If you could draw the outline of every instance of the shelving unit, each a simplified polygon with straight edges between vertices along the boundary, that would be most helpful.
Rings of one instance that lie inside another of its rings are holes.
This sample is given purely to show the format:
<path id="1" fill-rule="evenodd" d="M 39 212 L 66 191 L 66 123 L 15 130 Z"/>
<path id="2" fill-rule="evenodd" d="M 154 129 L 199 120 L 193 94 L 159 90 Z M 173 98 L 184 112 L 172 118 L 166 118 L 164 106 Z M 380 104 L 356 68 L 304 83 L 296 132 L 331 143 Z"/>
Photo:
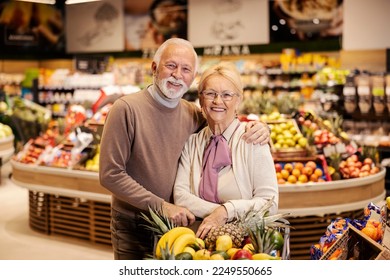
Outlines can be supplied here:
<path id="1" fill-rule="evenodd" d="M 99 184 L 98 173 L 94 172 L 67 169 L 41 166 L 34 166 L 11 161 L 13 171 L 12 179 L 17 185 L 27 188 L 29 192 L 30 225 L 32 229 L 45 234 L 61 235 L 84 239 L 94 243 L 98 243 L 110 245 L 110 205 L 111 197 L 109 192 Z M 370 202 L 382 202 L 385 196 L 384 184 L 385 170 L 381 170 L 380 173 L 368 177 L 330 182 L 280 186 L 279 213 L 289 213 L 289 221 L 292 226 L 290 243 L 292 259 L 308 259 L 310 246 L 317 242 L 332 219 L 337 217 L 360 218 L 363 213 L 363 208 Z"/>

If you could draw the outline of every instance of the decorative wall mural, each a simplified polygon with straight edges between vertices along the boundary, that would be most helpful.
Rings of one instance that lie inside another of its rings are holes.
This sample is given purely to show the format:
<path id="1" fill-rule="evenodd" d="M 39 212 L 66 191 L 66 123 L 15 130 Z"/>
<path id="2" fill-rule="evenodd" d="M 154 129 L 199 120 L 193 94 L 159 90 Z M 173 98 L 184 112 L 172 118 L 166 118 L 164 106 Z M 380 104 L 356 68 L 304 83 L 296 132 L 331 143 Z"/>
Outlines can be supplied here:
<path id="1" fill-rule="evenodd" d="M 187 39 L 187 0 L 145 0 L 141 1 L 129 0 L 124 1 L 125 8 L 126 50 L 153 49 L 157 49 L 165 40 L 173 37 L 177 37 Z"/>
<path id="2" fill-rule="evenodd" d="M 270 32 L 271 42 L 298 41 L 305 41 L 329 38 L 338 38 L 342 35 L 343 27 L 343 0 L 269 0 L 270 14 Z"/>
<path id="3" fill-rule="evenodd" d="M 0 1 L 0 47 L 2 53 L 9 52 L 28 51 L 32 53 L 49 51 L 59 53 L 64 52 L 64 32 L 65 30 L 62 10 L 56 6 L 28 2 L 16 1 Z"/>
<path id="4" fill-rule="evenodd" d="M 231 45 L 254 44 L 263 44 L 268 43 L 269 39 L 268 18 L 268 2 L 264 0 L 215 0 L 211 1 L 205 0 L 189 0 L 189 7 L 188 11 L 189 15 L 189 29 L 188 27 L 189 40 L 197 47 L 202 47 L 216 45 Z"/>
<path id="5" fill-rule="evenodd" d="M 66 5 L 66 18 L 67 46 L 67 53 L 122 51 L 124 50 L 124 28 L 123 5 L 122 0 L 107 0 L 103 1 L 93 2 L 71 5 Z"/>

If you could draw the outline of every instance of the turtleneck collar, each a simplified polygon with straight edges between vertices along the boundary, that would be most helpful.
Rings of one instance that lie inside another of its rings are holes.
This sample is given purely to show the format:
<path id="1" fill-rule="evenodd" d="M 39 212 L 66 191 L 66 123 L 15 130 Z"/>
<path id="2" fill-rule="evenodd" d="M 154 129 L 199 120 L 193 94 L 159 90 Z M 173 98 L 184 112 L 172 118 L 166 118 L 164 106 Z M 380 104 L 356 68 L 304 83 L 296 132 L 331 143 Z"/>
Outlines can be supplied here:
<path id="1" fill-rule="evenodd" d="M 148 92 L 151 94 L 152 98 L 162 105 L 169 108 L 174 108 L 179 104 L 180 100 L 180 98 L 176 99 L 170 99 L 165 97 L 160 91 L 155 84 L 153 84 L 147 88 Z"/>

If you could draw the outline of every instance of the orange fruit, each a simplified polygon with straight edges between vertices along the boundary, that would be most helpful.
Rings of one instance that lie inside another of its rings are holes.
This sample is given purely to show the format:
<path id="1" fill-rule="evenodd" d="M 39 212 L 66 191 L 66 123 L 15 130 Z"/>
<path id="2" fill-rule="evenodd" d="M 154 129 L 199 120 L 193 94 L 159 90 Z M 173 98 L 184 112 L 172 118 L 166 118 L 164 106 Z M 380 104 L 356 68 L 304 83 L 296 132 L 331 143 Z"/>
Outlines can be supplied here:
<path id="1" fill-rule="evenodd" d="M 368 222 L 366 226 L 367 227 L 364 227 L 361 231 L 365 234 L 371 238 L 376 241 L 378 237 L 377 229 L 373 226 L 368 225 Z"/>
<path id="2" fill-rule="evenodd" d="M 317 167 L 317 164 L 313 161 L 308 161 L 305 165 L 305 167 L 311 167 L 314 171 Z"/>
<path id="3" fill-rule="evenodd" d="M 280 172 L 281 174 L 283 179 L 287 179 L 290 174 L 290 172 L 285 169 L 284 169 Z"/>
<path id="4" fill-rule="evenodd" d="M 293 175 L 292 175 L 288 176 L 288 177 L 287 181 L 292 184 L 295 184 L 297 181 L 297 177 Z"/>
<path id="5" fill-rule="evenodd" d="M 296 162 L 294 165 L 294 167 L 295 169 L 302 170 L 304 166 L 305 165 L 301 162 Z"/>
<path id="6" fill-rule="evenodd" d="M 304 174 L 308 176 L 312 175 L 314 170 L 310 167 L 305 166 L 302 170 L 302 174 Z"/>
<path id="7" fill-rule="evenodd" d="M 278 184 L 285 184 L 286 182 L 283 178 L 279 178 L 281 179 L 278 179 Z"/>
<path id="8" fill-rule="evenodd" d="M 291 173 L 293 175 L 298 178 L 299 176 L 300 174 L 301 176 L 301 170 L 296 168 L 294 168 Z"/>
<path id="9" fill-rule="evenodd" d="M 323 171 L 319 168 L 317 168 L 314 170 L 314 174 L 315 174 L 319 177 L 321 177 L 323 175 Z"/>
<path id="10" fill-rule="evenodd" d="M 310 181 L 313 182 L 318 182 L 318 176 L 317 175 L 313 173 L 313 174 L 310 175 Z"/>
<path id="11" fill-rule="evenodd" d="M 286 170 L 290 173 L 293 169 L 293 165 L 290 163 L 286 163 L 284 166 L 284 170 Z"/>
<path id="12" fill-rule="evenodd" d="M 303 183 L 307 183 L 308 182 L 308 178 L 305 174 L 301 174 L 298 179 L 299 182 Z"/>

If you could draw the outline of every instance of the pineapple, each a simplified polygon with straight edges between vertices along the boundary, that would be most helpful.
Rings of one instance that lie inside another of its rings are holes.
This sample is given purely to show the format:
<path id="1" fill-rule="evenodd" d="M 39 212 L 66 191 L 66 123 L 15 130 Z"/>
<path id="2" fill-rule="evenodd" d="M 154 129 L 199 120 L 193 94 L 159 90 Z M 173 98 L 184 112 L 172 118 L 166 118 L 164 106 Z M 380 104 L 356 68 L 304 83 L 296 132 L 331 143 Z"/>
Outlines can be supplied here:
<path id="1" fill-rule="evenodd" d="M 271 228 L 266 228 L 263 222 L 262 224 L 258 226 L 255 230 L 251 229 L 249 231 L 249 236 L 254 249 L 252 253 L 262 253 L 271 254 L 273 250 L 277 249 L 276 248 L 276 244 L 274 243 L 273 236 L 276 230 L 277 229 Z"/>
<path id="2" fill-rule="evenodd" d="M 267 227 L 280 227 L 287 226 L 286 224 L 278 220 L 288 215 L 289 214 L 283 214 L 269 215 L 269 209 L 272 205 L 273 199 L 270 199 L 260 210 L 255 210 L 252 208 L 242 215 L 236 218 L 233 222 L 222 225 L 212 229 L 206 237 L 205 242 L 207 248 L 211 250 L 215 249 L 215 244 L 218 237 L 222 235 L 229 235 L 232 239 L 233 243 L 233 247 L 240 248 L 246 236 L 248 236 L 251 231 L 255 231 L 261 224 Z"/>
<path id="3" fill-rule="evenodd" d="M 227 235 L 231 237 L 233 243 L 233 247 L 238 248 L 240 248 L 243 241 L 245 237 L 246 233 L 245 229 L 242 227 L 238 221 L 233 222 L 225 224 L 214 228 L 210 230 L 210 231 L 205 239 L 205 243 L 206 247 L 210 250 L 215 250 L 216 242 L 216 241 L 218 237 L 223 235 Z"/>
<path id="4" fill-rule="evenodd" d="M 168 245 L 167 243 L 166 247 L 161 250 L 161 260 L 175 260 L 175 256 L 172 252 L 173 250 L 171 251 L 168 246 Z"/>

